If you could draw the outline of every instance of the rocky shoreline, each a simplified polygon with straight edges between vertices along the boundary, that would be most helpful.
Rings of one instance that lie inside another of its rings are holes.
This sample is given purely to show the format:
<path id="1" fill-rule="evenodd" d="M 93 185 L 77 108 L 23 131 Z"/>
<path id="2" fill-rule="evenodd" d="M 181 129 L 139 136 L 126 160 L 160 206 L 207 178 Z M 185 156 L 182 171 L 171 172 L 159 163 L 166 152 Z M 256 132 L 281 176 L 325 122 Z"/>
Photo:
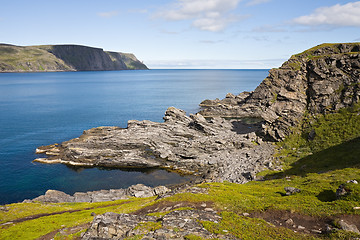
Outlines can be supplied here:
<path id="1" fill-rule="evenodd" d="M 121 168 L 160 168 L 198 176 L 208 181 L 243 183 L 256 179 L 256 174 L 266 168 L 273 169 L 274 159 L 273 160 L 274 147 L 273 142 L 282 140 L 302 121 L 305 115 L 327 114 L 345 107 L 349 107 L 360 100 L 359 76 L 360 72 L 359 58 L 360 54 L 360 43 L 350 44 L 323 44 L 293 56 L 279 68 L 270 70 L 269 75 L 253 92 L 244 92 L 236 96 L 229 93 L 224 100 L 205 100 L 199 105 L 204 108 L 199 113 L 187 115 L 184 111 L 173 107 L 168 108 L 165 114 L 163 123 L 132 120 L 128 121 L 127 128 L 111 127 L 100 127 L 87 130 L 79 137 L 62 143 L 39 147 L 35 153 L 47 155 L 33 161 L 43 163 L 60 163 L 77 166 Z"/>
<path id="2" fill-rule="evenodd" d="M 117 127 L 99 127 L 85 131 L 80 137 L 60 144 L 39 147 L 36 152 L 40 154 L 46 154 L 48 158 L 38 158 L 33 161 L 44 163 L 61 163 L 71 165 L 82 166 L 122 168 L 161 168 L 186 174 L 193 174 L 209 181 L 227 181 L 239 183 L 243 183 L 256 178 L 256 173 L 267 167 L 271 167 L 272 161 L 273 147 L 272 143 L 264 142 L 255 133 L 259 128 L 259 123 L 245 123 L 238 119 L 225 120 L 219 117 L 214 117 L 208 120 L 199 114 L 186 115 L 184 111 L 171 107 L 165 112 L 164 123 L 160 123 L 148 121 L 138 121 L 132 120 L 128 122 L 128 127 L 124 129 Z"/>
<path id="3" fill-rule="evenodd" d="M 71 202 L 88 202 L 90 203 L 95 202 L 99 202 L 121 200 L 131 198 L 131 197 L 142 198 L 157 196 L 159 197 L 163 196 L 172 190 L 164 186 L 158 186 L 153 188 L 140 184 L 131 186 L 126 189 L 115 189 L 94 191 L 82 192 L 77 192 L 72 195 L 67 194 L 61 191 L 54 190 L 50 190 L 46 191 L 45 195 L 42 195 L 31 200 L 24 200 L 25 203 L 34 202 L 54 203 Z"/>

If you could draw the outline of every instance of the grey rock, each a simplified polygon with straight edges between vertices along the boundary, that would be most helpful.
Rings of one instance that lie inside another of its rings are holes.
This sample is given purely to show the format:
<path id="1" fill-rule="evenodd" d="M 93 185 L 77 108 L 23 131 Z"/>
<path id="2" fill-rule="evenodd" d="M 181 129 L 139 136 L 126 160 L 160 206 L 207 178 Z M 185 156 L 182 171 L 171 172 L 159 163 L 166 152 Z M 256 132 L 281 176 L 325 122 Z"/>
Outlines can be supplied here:
<path id="1" fill-rule="evenodd" d="M 198 210 L 176 210 L 178 211 L 173 211 L 165 215 L 159 219 L 155 217 L 146 215 L 122 214 L 110 213 L 106 213 L 102 215 L 97 215 L 92 222 L 90 227 L 81 239 L 87 240 L 90 239 L 122 239 L 128 237 L 133 237 L 137 235 L 143 235 L 142 239 L 185 239 L 185 236 L 191 234 L 208 239 L 211 238 L 229 239 L 222 236 L 217 236 L 204 229 L 200 222 L 201 221 L 211 221 L 216 223 L 220 221 L 221 217 L 214 212 L 210 212 Z M 140 225 L 153 224 L 160 221 L 161 225 L 153 230 L 149 229 L 143 228 Z"/>
<path id="2" fill-rule="evenodd" d="M 8 212 L 10 210 L 5 206 L 0 206 L 0 211 Z"/>
<path id="3" fill-rule="evenodd" d="M 284 189 L 286 193 L 287 197 L 288 196 L 301 192 L 301 190 L 297 188 L 293 187 L 285 187 Z"/>
<path id="4" fill-rule="evenodd" d="M 294 225 L 294 221 L 290 218 L 286 220 L 285 223 L 289 225 Z"/>
<path id="5" fill-rule="evenodd" d="M 149 187 L 142 184 L 136 184 L 138 185 L 133 185 L 126 189 L 115 189 L 94 191 L 84 192 L 77 192 L 72 196 L 60 191 L 54 190 L 49 190 L 43 195 L 31 200 L 26 200 L 23 202 L 36 202 L 34 201 L 47 202 L 57 203 L 64 202 L 97 202 L 112 201 L 124 199 L 128 199 L 130 197 L 134 197 L 141 198 L 150 197 L 158 195 L 159 196 L 171 192 L 171 189 L 164 186 L 158 186 L 154 188 Z"/>
<path id="6" fill-rule="evenodd" d="M 336 191 L 336 196 L 337 198 L 341 198 L 341 197 L 346 195 L 350 193 L 349 192 L 346 188 L 344 184 L 341 184 Z"/>
<path id="7" fill-rule="evenodd" d="M 133 185 L 131 186 L 127 189 L 128 195 L 139 198 L 151 197 L 155 195 L 155 193 L 153 189 L 142 184 L 136 184 L 138 185 Z"/>
<path id="8" fill-rule="evenodd" d="M 45 194 L 34 199 L 33 200 L 33 201 L 48 202 L 56 203 L 65 202 L 74 202 L 75 198 L 63 192 L 55 190 L 47 190 Z"/>
<path id="9" fill-rule="evenodd" d="M 349 183 L 358 184 L 358 181 L 356 180 L 350 180 L 345 183 Z"/>
<path id="10" fill-rule="evenodd" d="M 359 234 L 360 234 L 360 232 L 356 226 L 355 224 L 351 224 L 344 221 L 344 220 L 341 220 L 337 221 L 337 223 L 340 227 L 343 230 L 353 232 Z"/>

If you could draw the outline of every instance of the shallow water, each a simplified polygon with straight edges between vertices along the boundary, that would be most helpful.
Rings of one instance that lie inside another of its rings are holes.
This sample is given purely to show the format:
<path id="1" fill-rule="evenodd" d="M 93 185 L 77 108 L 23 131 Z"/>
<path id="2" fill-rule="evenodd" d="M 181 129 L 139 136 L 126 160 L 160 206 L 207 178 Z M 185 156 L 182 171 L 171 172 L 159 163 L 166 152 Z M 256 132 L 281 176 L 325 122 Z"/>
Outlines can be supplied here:
<path id="1" fill-rule="evenodd" d="M 252 91 L 267 76 L 268 70 L 143 70 L 137 71 L 37 73 L 0 73 L 0 164 L 0 204 L 21 201 L 28 198 L 33 198 L 44 193 L 48 189 L 56 189 L 71 194 L 77 191 L 85 191 L 115 188 L 125 188 L 133 184 L 142 183 L 151 186 L 180 183 L 189 179 L 163 170 L 152 170 L 144 172 L 102 169 L 94 168 L 70 168 L 61 164 L 47 165 L 30 162 L 38 156 L 34 152 L 38 146 L 57 143 L 77 137 L 86 129 L 101 126 L 116 126 L 125 127 L 129 119 L 161 121 L 167 108 L 173 106 L 184 110 L 192 114 L 199 110 L 198 104 L 205 99 L 225 98 L 226 93 L 231 92 L 237 94 L 243 91 Z"/>

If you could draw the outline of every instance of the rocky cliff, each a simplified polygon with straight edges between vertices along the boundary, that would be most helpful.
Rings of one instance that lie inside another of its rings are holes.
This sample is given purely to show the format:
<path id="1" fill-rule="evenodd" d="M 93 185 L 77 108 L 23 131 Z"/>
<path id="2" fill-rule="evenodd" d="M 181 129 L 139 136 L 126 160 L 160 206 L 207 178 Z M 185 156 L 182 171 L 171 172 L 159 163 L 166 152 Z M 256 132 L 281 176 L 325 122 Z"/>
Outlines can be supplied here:
<path id="1" fill-rule="evenodd" d="M 293 56 L 279 68 L 270 70 L 269 75 L 252 93 L 242 93 L 237 96 L 230 94 L 223 100 L 206 100 L 200 104 L 206 109 L 200 112 L 203 116 L 244 117 L 256 117 L 264 120 L 262 126 L 260 133 L 267 139 L 272 140 L 282 140 L 291 132 L 291 128 L 298 125 L 302 120 L 306 114 L 313 115 L 330 113 L 345 107 L 349 107 L 360 100 L 360 43 L 349 43 L 347 44 L 323 44 Z"/>
<path id="2" fill-rule="evenodd" d="M 93 71 L 116 70 L 141 69 L 149 69 L 132 54 L 116 52 L 111 52 L 103 51 L 103 49 L 77 45 L 53 45 L 31 46 L 24 47 L 4 44 L 0 44 L 0 72 L 29 72 L 64 71 Z"/>

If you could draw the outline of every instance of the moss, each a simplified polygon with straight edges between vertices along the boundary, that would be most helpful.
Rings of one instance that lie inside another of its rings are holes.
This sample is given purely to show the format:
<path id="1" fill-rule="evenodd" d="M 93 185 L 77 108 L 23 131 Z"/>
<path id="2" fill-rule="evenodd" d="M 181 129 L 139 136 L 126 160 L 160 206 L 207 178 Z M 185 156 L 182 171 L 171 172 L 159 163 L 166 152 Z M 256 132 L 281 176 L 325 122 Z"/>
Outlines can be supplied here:
<path id="1" fill-rule="evenodd" d="M 350 232 L 342 230 L 334 230 L 334 231 L 328 234 L 327 235 L 328 238 L 331 239 L 345 240 L 354 239 L 358 239 L 360 238 L 360 234 L 354 233 L 355 232 Z"/>
<path id="2" fill-rule="evenodd" d="M 218 224 L 211 222 L 202 222 L 203 226 L 208 230 L 213 233 L 220 235 L 231 235 L 244 240 L 249 239 L 312 239 L 316 239 L 309 236 L 295 233 L 289 229 L 281 227 L 279 228 L 273 226 L 269 224 L 265 221 L 260 219 L 244 217 L 239 216 L 232 212 L 222 212 L 221 214 L 222 218 L 221 222 Z"/>
<path id="3" fill-rule="evenodd" d="M 357 151 L 360 142 L 356 139 L 360 137 L 360 104 L 356 104 L 352 107 L 343 109 L 339 111 L 331 114 L 312 116 L 305 116 L 303 122 L 297 127 L 293 129 L 293 133 L 286 138 L 283 142 L 278 143 L 278 149 L 277 157 L 282 159 L 285 168 L 288 168 L 293 163 L 301 159 L 306 160 L 307 155 L 310 162 L 316 158 L 328 158 L 327 164 L 331 165 L 332 169 L 336 169 L 339 165 L 353 166 L 358 159 L 355 154 L 349 155 L 348 151 L 352 152 Z M 328 169 L 325 165 L 319 166 L 319 172 L 321 167 L 323 172 Z M 343 163 L 339 163 L 339 159 L 343 159 Z M 338 159 L 331 157 L 335 155 Z M 315 154 L 316 152 L 317 154 L 313 156 L 308 155 Z M 340 145 L 339 148 L 335 146 Z"/>
<path id="4" fill-rule="evenodd" d="M 139 209 L 154 201 L 154 198 L 122 200 L 113 202 L 91 203 L 72 203 L 50 204 L 39 203 L 17 204 L 7 205 L 9 212 L 2 213 L 1 219 L 7 219 L 4 222 L 20 218 L 19 216 L 25 217 L 26 216 L 34 215 L 34 213 L 52 213 L 59 210 L 81 210 L 76 212 L 69 212 L 41 217 L 35 219 L 22 222 L 5 225 L 0 227 L 0 239 L 35 239 L 47 234 L 58 229 L 73 227 L 85 223 L 90 222 L 93 218 L 92 213 L 98 214 L 102 214 L 106 212 L 127 213 L 138 210 Z M 83 208 L 85 206 L 92 207 L 91 209 Z"/>
<path id="5" fill-rule="evenodd" d="M 161 222 L 142 222 L 138 224 L 135 228 L 137 230 L 141 232 L 147 233 L 151 231 L 154 231 L 162 227 Z"/>
<path id="6" fill-rule="evenodd" d="M 272 104 L 276 102 L 278 97 L 278 94 L 276 93 L 274 93 L 273 97 L 270 102 Z"/>
<path id="7" fill-rule="evenodd" d="M 288 63 L 288 66 L 292 68 L 293 70 L 297 71 L 301 69 L 301 63 L 299 61 L 295 61 L 295 62 Z"/>
<path id="8" fill-rule="evenodd" d="M 201 240 L 205 239 L 201 237 L 193 234 L 188 234 L 190 235 L 187 235 L 183 238 L 186 240 Z"/>

